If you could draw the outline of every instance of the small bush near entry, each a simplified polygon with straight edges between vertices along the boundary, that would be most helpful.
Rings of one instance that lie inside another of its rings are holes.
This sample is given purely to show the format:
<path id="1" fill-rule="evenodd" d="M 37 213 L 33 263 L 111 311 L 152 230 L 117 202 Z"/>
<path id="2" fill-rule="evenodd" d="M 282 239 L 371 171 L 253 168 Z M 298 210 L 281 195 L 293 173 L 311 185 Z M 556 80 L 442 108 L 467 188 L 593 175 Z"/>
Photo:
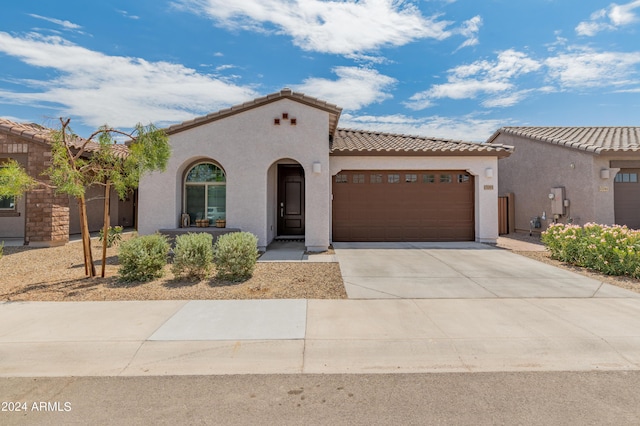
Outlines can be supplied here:
<path id="1" fill-rule="evenodd" d="M 542 241 L 550 251 L 553 258 L 580 266 L 590 268 L 608 275 L 625 275 L 640 279 L 640 231 L 631 230 L 624 226 L 608 226 L 591 223 L 587 223 L 582 227 L 574 225 L 553 224 L 542 235 Z"/>
<path id="2" fill-rule="evenodd" d="M 167 263 L 167 258 L 170 246 L 165 236 L 159 234 L 140 236 L 121 243 L 118 254 L 120 266 L 118 273 L 121 281 L 128 282 L 146 282 L 163 276 L 164 272 L 163 268 Z"/>
<path id="3" fill-rule="evenodd" d="M 236 281 L 245 280 L 252 276 L 258 256 L 257 244 L 258 240 L 256 236 L 247 232 L 237 232 L 226 234 L 219 237 L 214 247 L 214 262 L 218 270 L 218 278 Z"/>
<path id="4" fill-rule="evenodd" d="M 174 252 L 174 258 L 172 267 L 172 271 L 176 277 L 184 277 L 188 279 L 203 279 L 207 277 L 210 272 L 213 265 L 213 236 L 207 233 L 187 233 L 189 234 L 177 236 Z"/>
<path id="5" fill-rule="evenodd" d="M 116 245 L 122 241 L 122 237 L 123 227 L 121 226 L 116 226 L 114 227 L 109 227 L 107 235 L 107 247 L 112 247 L 115 243 Z M 99 232 L 99 241 L 102 242 L 103 240 L 103 229 L 101 228 Z"/>

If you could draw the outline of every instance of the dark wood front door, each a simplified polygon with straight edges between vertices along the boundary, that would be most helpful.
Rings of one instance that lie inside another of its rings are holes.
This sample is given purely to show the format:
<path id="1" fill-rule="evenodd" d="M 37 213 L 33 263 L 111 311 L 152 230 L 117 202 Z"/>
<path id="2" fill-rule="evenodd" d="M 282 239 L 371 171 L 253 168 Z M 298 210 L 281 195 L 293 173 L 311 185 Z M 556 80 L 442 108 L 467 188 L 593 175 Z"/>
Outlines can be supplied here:
<path id="1" fill-rule="evenodd" d="M 304 172 L 301 166 L 295 165 L 279 165 L 278 170 L 278 179 L 279 183 L 278 194 L 278 235 L 304 235 L 305 231 L 305 191 Z"/>

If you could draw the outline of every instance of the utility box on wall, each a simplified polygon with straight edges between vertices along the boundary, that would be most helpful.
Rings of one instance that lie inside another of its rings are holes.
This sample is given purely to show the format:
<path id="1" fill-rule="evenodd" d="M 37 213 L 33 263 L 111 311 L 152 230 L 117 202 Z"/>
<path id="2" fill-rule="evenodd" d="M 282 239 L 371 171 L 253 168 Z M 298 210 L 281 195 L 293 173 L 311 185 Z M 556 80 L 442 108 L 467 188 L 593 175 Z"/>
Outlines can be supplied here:
<path id="1" fill-rule="evenodd" d="M 550 197 L 551 201 L 551 213 L 554 215 L 565 215 L 565 202 L 564 204 L 565 196 L 565 187 L 556 187 L 551 189 Z"/>

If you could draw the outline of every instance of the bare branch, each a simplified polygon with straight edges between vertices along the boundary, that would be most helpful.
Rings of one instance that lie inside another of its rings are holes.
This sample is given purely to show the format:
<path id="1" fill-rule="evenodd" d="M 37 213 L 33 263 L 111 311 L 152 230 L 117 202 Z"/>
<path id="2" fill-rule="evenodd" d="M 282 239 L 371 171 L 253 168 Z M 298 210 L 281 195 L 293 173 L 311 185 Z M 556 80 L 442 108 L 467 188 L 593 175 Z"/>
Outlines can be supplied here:
<path id="1" fill-rule="evenodd" d="M 107 197 L 103 196 L 94 196 L 96 197 L 92 197 L 85 200 L 87 202 L 89 202 L 97 200 L 103 200 Z"/>
<path id="2" fill-rule="evenodd" d="M 67 118 L 66 121 L 61 118 L 60 117 L 60 121 L 62 125 L 61 132 L 62 137 L 62 141 L 64 145 L 67 152 L 67 154 L 71 161 L 73 168 L 75 168 L 75 162 L 76 158 L 73 155 L 70 148 L 69 144 L 67 143 L 66 136 L 66 129 L 68 126 L 71 118 Z"/>

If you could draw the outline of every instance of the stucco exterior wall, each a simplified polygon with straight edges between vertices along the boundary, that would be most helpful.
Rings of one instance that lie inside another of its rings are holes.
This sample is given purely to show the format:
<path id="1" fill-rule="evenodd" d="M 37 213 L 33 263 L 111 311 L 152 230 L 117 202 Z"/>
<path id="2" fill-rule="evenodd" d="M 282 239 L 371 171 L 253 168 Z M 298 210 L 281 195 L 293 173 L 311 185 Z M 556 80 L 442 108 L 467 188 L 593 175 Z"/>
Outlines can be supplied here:
<path id="1" fill-rule="evenodd" d="M 494 142 L 514 146 L 515 150 L 510 157 L 499 160 L 499 190 L 501 194 L 512 192 L 515 196 L 515 229 L 529 231 L 531 218 L 536 216 L 541 217 L 545 213 L 546 219 L 541 221 L 542 227 L 536 231 L 544 231 L 554 220 L 551 210 L 551 201 L 548 196 L 552 187 L 565 187 L 565 198 L 570 201 L 565 215 L 558 218 L 558 222 L 580 224 L 595 222 L 606 224 L 614 224 L 613 184 L 614 172 L 609 179 L 600 179 L 600 169 L 609 168 L 609 160 L 587 152 L 511 135 L 500 134 Z"/>
<path id="2" fill-rule="evenodd" d="M 165 173 L 153 173 L 143 177 L 140 184 L 138 212 L 139 233 L 148 234 L 163 228 L 177 228 L 183 208 L 183 183 L 186 171 L 197 162 L 202 160 L 215 161 L 225 172 L 227 181 L 226 192 L 227 227 L 254 233 L 258 238 L 260 248 L 264 248 L 274 236 L 275 187 L 276 183 L 273 166 L 279 162 L 298 163 L 303 167 L 305 175 L 306 246 L 310 249 L 326 249 L 329 243 L 330 191 L 328 126 L 330 121 L 327 112 L 287 99 L 277 101 L 174 134 L 170 135 L 172 154 Z M 280 125 L 274 125 L 274 118 L 282 118 L 283 112 L 296 119 L 296 125 L 291 125 L 291 120 L 282 120 Z M 321 163 L 321 173 L 312 173 L 313 162 Z"/>
<path id="3" fill-rule="evenodd" d="M 374 156 L 331 156 L 331 172 L 332 176 L 343 170 L 465 170 L 475 177 L 475 224 L 476 242 L 495 243 L 498 237 L 498 170 L 497 157 L 483 156 L 465 157 L 467 156 L 454 157 L 434 156 L 430 157 Z M 492 169 L 493 177 L 486 177 L 486 169 Z"/>
<path id="4" fill-rule="evenodd" d="M 85 194 L 89 231 L 94 232 L 100 231 L 103 227 L 104 213 L 104 187 L 96 185 L 88 188 Z M 81 234 L 78 203 L 74 197 L 69 197 L 69 214 L 70 218 L 69 229 L 70 234 Z M 120 224 L 121 215 L 119 211 L 120 204 L 117 192 L 112 190 L 110 196 L 109 210 L 110 216 L 110 226 L 116 226 Z M 130 227 L 133 224 L 132 219 L 127 218 Z"/>

